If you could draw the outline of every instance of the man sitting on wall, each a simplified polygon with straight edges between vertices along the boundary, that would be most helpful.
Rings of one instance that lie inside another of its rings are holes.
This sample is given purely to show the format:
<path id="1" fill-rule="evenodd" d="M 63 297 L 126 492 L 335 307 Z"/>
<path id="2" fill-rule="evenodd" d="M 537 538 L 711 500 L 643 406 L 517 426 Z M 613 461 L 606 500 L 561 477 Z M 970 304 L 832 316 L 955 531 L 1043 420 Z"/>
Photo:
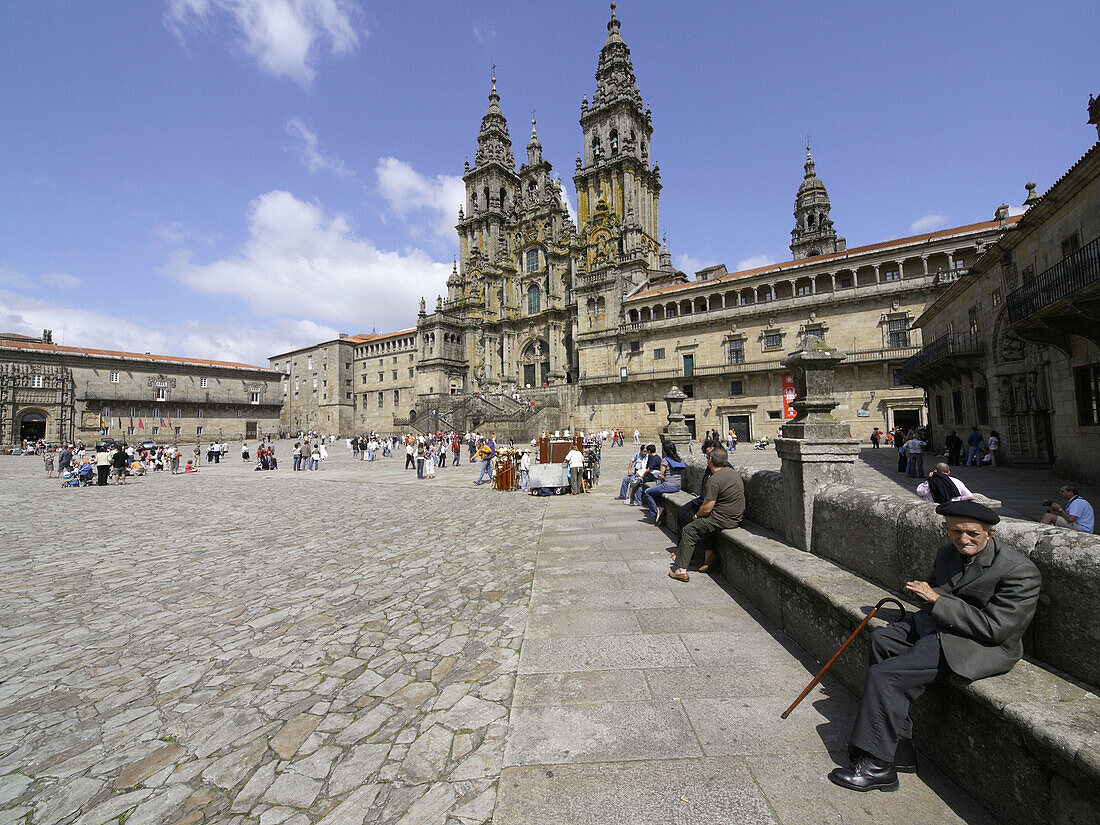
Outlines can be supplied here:
<path id="1" fill-rule="evenodd" d="M 1034 616 L 1042 579 L 1034 563 L 1018 552 L 998 545 L 994 537 L 998 514 L 973 500 L 942 503 L 935 511 L 946 518 L 942 526 L 952 542 L 939 549 L 929 581 L 908 581 L 904 590 L 922 602 L 919 611 L 875 632 L 871 638 L 870 666 L 849 746 L 852 767 L 834 769 L 828 776 L 833 783 L 857 791 L 898 789 L 897 771 L 912 772 L 917 768 L 911 738 L 910 704 L 941 674 L 950 671 L 971 681 L 1008 672 L 1023 655 L 1022 638 Z"/>
<path id="2" fill-rule="evenodd" d="M 708 460 L 712 473 L 702 489 L 703 502 L 692 521 L 683 526 L 676 556 L 668 577 L 685 582 L 689 581 L 688 567 L 698 543 L 719 530 L 737 528 L 743 519 L 745 508 L 745 497 L 744 486 L 739 473 L 728 465 L 728 453 L 724 447 L 715 446 L 709 451 Z M 700 568 L 700 572 L 707 572 L 712 561 L 713 553 L 708 549 L 705 562 Z"/>
<path id="3" fill-rule="evenodd" d="M 622 480 L 620 492 L 615 500 L 625 500 L 629 501 L 628 496 L 629 487 L 634 481 L 639 476 L 644 472 L 647 463 L 648 453 L 643 449 L 639 448 L 630 461 L 628 468 L 628 473 Z"/>

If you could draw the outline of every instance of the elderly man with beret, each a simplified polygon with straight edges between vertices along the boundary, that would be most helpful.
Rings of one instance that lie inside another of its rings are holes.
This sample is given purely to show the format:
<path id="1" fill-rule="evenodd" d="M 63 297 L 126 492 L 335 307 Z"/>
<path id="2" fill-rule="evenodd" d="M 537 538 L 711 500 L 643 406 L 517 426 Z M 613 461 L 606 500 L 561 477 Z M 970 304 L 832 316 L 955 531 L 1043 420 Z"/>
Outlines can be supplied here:
<path id="1" fill-rule="evenodd" d="M 851 767 L 833 769 L 828 778 L 836 784 L 857 791 L 898 789 L 897 771 L 915 772 L 916 762 L 911 739 L 910 705 L 939 674 L 949 671 L 971 681 L 1008 672 L 1023 655 L 1022 638 L 1034 615 L 1042 581 L 1032 561 L 1014 550 L 999 546 L 994 537 L 999 518 L 994 511 L 973 501 L 952 501 L 936 507 L 951 543 L 939 548 L 929 580 L 908 582 L 904 590 L 922 603 L 919 611 L 875 632 L 871 639 L 870 663 L 862 699 L 849 744 Z"/>

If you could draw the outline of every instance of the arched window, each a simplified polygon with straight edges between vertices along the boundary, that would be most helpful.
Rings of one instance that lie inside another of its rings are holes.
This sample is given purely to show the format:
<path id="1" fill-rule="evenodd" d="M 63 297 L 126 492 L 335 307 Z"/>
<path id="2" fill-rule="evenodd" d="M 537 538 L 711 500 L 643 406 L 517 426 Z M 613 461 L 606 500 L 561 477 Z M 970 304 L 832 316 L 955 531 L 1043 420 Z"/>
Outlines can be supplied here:
<path id="1" fill-rule="evenodd" d="M 807 218 L 807 229 L 813 231 L 815 224 L 815 217 L 813 213 L 808 213 Z"/>
<path id="2" fill-rule="evenodd" d="M 597 136 L 593 136 L 592 141 L 592 151 L 594 160 L 598 160 L 602 155 L 602 149 L 599 137 Z"/>
<path id="3" fill-rule="evenodd" d="M 528 308 L 529 314 L 536 314 L 540 312 L 541 294 L 538 285 L 531 285 L 528 290 Z"/>
<path id="4" fill-rule="evenodd" d="M 610 133 L 609 139 L 610 151 L 612 155 L 618 154 L 618 134 L 617 129 L 612 129 Z"/>
<path id="5" fill-rule="evenodd" d="M 500 197 L 500 203 L 501 209 L 505 209 L 506 195 L 506 191 L 504 187 L 501 187 L 499 195 Z"/>
<path id="6" fill-rule="evenodd" d="M 490 191 L 488 187 L 485 187 L 483 191 L 485 203 L 485 206 L 487 209 L 491 207 Z"/>

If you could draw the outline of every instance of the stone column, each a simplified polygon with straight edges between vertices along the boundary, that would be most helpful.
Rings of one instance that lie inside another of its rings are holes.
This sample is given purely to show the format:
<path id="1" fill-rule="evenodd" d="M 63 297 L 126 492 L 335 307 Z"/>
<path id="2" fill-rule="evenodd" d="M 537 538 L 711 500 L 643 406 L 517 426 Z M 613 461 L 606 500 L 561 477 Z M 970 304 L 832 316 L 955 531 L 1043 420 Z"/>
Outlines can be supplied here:
<path id="1" fill-rule="evenodd" d="M 784 522 L 786 537 L 791 544 L 807 551 L 811 551 L 814 495 L 827 484 L 853 484 L 853 465 L 861 445 L 852 439 L 849 426 L 830 415 L 837 403 L 833 396 L 835 368 L 846 356 L 818 339 L 810 337 L 782 363 L 793 373 L 797 398 L 791 403 L 798 415 L 783 426 L 784 436 L 776 439 L 776 450 L 782 461 Z"/>

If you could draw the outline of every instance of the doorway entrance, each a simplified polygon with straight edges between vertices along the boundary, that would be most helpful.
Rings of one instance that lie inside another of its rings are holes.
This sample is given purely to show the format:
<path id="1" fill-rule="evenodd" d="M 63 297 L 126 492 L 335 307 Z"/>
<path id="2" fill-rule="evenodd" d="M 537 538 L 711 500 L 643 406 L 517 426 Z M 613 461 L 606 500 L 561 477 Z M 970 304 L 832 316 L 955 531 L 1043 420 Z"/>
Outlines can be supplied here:
<path id="1" fill-rule="evenodd" d="M 258 427 L 258 423 L 254 421 L 249 421 L 245 423 L 245 438 L 253 440 L 257 439 Z"/>
<path id="2" fill-rule="evenodd" d="M 23 415 L 20 424 L 20 440 L 35 441 L 46 437 L 46 416 L 40 413 L 27 413 Z"/>
<path id="3" fill-rule="evenodd" d="M 745 443 L 751 441 L 751 429 L 750 422 L 751 420 L 749 415 L 727 415 L 728 423 L 727 430 L 732 430 L 735 434 L 739 443 Z"/>
<path id="4" fill-rule="evenodd" d="M 696 419 L 694 415 L 686 415 L 684 419 L 684 424 L 687 428 L 693 441 L 696 438 Z"/>
<path id="5" fill-rule="evenodd" d="M 895 409 L 893 412 L 893 421 L 895 427 L 900 427 L 907 433 L 911 430 L 920 426 L 920 409 Z"/>

